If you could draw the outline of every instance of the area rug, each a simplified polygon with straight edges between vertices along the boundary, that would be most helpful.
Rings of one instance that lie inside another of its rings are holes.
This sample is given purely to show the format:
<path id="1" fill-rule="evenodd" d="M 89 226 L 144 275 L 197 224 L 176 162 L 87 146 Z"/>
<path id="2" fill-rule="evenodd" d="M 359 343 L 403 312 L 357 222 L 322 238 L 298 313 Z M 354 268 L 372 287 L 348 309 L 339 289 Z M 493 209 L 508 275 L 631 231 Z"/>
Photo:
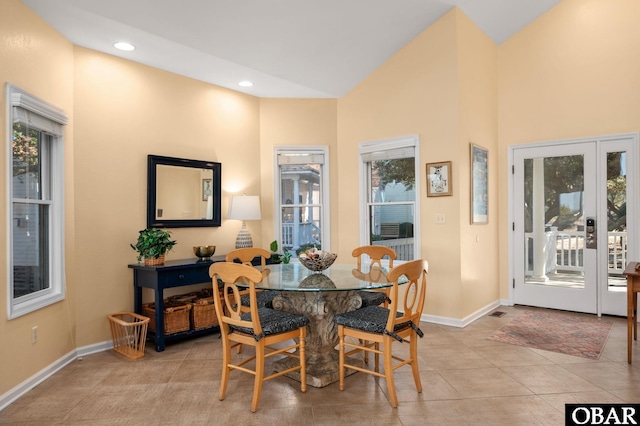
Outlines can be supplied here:
<path id="1" fill-rule="evenodd" d="M 488 338 L 489 340 L 576 356 L 595 360 L 599 359 L 607 340 L 613 324 L 603 320 L 584 316 L 538 311 L 526 311 L 515 318 Z"/>

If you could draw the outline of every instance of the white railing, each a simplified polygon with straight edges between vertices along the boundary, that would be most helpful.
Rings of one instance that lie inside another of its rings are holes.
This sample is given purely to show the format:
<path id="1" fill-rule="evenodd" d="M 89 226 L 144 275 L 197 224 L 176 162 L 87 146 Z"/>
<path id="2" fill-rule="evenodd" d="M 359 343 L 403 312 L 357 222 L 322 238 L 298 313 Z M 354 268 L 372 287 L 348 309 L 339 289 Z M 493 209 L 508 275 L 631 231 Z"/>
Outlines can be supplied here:
<path id="1" fill-rule="evenodd" d="M 384 246 L 389 247 L 396 251 L 398 261 L 399 260 L 413 260 L 414 252 L 414 238 L 401 238 L 397 239 L 391 239 L 375 241 L 371 244 Z"/>
<path id="2" fill-rule="evenodd" d="M 296 241 L 294 230 L 295 223 L 282 223 L 282 246 L 288 249 L 296 249 L 303 244 L 317 244 L 320 248 L 321 242 L 319 237 L 321 233 L 320 228 L 313 223 L 309 222 L 304 222 L 297 225 L 298 231 L 297 239 Z"/>
<path id="3" fill-rule="evenodd" d="M 545 274 L 554 273 L 561 271 L 571 271 L 584 272 L 584 259 L 585 237 L 583 231 L 550 231 L 545 233 Z M 608 274 L 622 274 L 627 262 L 627 232 L 608 232 Z M 534 238 L 532 233 L 525 233 L 525 275 L 529 276 L 533 275 L 534 267 L 533 244 Z"/>

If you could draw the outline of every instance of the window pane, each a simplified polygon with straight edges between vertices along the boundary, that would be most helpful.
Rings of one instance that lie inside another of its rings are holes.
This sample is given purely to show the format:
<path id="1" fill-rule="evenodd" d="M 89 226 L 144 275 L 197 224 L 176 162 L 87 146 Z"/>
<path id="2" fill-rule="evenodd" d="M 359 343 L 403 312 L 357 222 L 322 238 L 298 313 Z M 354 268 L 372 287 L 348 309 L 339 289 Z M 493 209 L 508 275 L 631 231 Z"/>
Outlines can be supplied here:
<path id="1" fill-rule="evenodd" d="M 626 206 L 627 181 L 626 170 L 626 152 L 608 152 L 607 157 L 607 207 L 608 255 L 608 291 L 625 291 L 627 284 L 623 272 L 627 264 L 627 229 Z"/>
<path id="2" fill-rule="evenodd" d="M 48 263 L 49 257 L 49 235 L 47 231 L 49 205 L 13 203 L 13 261 L 14 269 L 13 292 L 14 298 L 50 288 Z"/>
<path id="3" fill-rule="evenodd" d="M 409 157 L 407 158 L 376 161 L 372 162 L 370 181 L 371 181 L 372 197 L 370 201 L 372 202 L 383 201 L 381 202 L 415 200 L 415 191 L 413 191 L 415 184 L 415 157 Z"/>
<path id="4" fill-rule="evenodd" d="M 369 212 L 369 244 L 384 245 L 396 250 L 398 260 L 412 260 L 414 256 L 414 220 L 415 198 L 415 157 L 377 161 L 369 162 L 369 185 L 370 189 Z"/>
<path id="5" fill-rule="evenodd" d="M 323 165 L 318 163 L 287 162 L 279 161 L 280 181 L 280 210 L 282 227 L 280 238 L 282 247 L 291 250 L 300 251 L 312 247 L 322 248 L 322 188 L 321 188 Z M 314 156 L 304 156 L 310 160 L 314 160 Z"/>
<path id="6" fill-rule="evenodd" d="M 20 198 L 32 199 L 36 200 L 41 199 L 41 150 L 40 139 L 41 133 L 32 129 L 27 129 L 25 125 L 21 123 L 14 123 L 13 130 L 12 152 L 13 158 L 13 198 Z"/>

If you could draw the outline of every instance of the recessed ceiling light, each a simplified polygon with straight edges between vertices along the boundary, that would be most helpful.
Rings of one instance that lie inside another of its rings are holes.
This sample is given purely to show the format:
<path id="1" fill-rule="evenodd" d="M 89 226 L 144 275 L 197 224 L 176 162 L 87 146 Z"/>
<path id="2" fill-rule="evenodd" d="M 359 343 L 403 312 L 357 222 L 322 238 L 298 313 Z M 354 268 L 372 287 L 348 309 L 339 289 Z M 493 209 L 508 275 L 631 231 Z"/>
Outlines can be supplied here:
<path id="1" fill-rule="evenodd" d="M 246 87 L 251 87 L 255 84 L 252 82 L 247 80 L 243 80 L 238 83 L 239 86 Z"/>
<path id="2" fill-rule="evenodd" d="M 120 50 L 126 51 L 130 51 L 135 50 L 135 46 L 127 42 L 116 42 L 115 44 L 114 42 L 114 47 Z"/>

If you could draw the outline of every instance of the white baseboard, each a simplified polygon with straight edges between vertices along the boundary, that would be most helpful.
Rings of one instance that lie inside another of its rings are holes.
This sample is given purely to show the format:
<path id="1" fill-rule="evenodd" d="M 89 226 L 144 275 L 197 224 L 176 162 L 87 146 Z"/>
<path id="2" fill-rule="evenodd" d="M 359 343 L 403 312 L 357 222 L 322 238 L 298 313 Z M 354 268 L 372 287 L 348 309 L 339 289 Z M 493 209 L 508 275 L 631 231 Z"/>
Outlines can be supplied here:
<path id="1" fill-rule="evenodd" d="M 453 318 L 422 314 L 421 321 L 437 324 L 461 328 L 463 328 L 470 324 L 479 318 L 487 314 L 499 306 L 505 304 L 506 300 L 497 300 L 462 319 L 457 319 Z"/>
<path id="2" fill-rule="evenodd" d="M 97 344 L 91 345 L 73 350 L 45 368 L 32 376 L 4 394 L 0 396 L 0 411 L 1 411 L 15 401 L 57 372 L 75 360 L 84 356 L 112 349 L 113 345 L 112 341 L 108 341 Z"/>

